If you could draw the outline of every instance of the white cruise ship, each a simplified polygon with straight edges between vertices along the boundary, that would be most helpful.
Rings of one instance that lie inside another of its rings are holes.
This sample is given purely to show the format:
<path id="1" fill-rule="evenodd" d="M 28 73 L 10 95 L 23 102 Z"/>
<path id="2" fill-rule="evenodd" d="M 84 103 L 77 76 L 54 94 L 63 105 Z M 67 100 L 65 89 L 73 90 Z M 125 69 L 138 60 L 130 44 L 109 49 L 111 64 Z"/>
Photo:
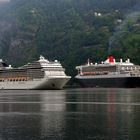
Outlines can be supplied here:
<path id="1" fill-rule="evenodd" d="M 41 55 L 39 60 L 32 63 L 28 63 L 28 64 L 21 67 L 16 68 L 12 68 L 10 64 L 9 67 L 6 63 L 1 60 L 0 61 L 0 89 L 62 89 L 67 82 L 68 82 L 71 77 L 66 75 L 65 73 L 65 69 L 62 66 L 57 60 L 53 61 L 54 62 L 49 61 L 42 56 Z"/>

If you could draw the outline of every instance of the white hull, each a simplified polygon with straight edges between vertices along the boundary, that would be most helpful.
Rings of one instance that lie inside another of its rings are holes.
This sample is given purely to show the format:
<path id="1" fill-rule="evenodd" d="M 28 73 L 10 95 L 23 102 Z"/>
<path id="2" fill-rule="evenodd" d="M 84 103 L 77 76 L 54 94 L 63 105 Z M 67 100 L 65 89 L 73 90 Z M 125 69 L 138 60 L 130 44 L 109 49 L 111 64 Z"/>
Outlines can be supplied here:
<path id="1" fill-rule="evenodd" d="M 36 79 L 31 81 L 14 81 L 12 82 L 8 81 L 0 82 L 0 89 L 40 89 L 38 90 L 43 89 L 62 89 L 67 82 L 69 81 L 70 77 L 68 76 L 57 76 L 53 77 L 40 79 Z"/>

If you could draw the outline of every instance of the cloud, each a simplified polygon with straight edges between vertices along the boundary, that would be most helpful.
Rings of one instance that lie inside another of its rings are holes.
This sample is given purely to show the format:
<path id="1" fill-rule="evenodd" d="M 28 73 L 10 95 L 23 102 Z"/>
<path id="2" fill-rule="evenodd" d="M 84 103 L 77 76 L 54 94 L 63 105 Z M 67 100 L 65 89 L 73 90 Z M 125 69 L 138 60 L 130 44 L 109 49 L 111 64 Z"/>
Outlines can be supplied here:
<path id="1" fill-rule="evenodd" d="M 0 2 L 9 2 L 11 0 L 0 0 Z"/>

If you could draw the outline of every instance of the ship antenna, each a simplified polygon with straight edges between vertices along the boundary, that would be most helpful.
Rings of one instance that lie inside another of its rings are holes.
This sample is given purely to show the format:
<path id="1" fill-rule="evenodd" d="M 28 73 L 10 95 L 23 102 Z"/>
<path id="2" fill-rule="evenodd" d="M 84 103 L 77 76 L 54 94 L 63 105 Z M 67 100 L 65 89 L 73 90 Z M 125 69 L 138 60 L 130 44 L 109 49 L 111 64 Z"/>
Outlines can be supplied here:
<path id="1" fill-rule="evenodd" d="M 90 62 L 89 57 L 87 61 L 88 63 L 89 66 L 90 64 L 89 60 Z"/>

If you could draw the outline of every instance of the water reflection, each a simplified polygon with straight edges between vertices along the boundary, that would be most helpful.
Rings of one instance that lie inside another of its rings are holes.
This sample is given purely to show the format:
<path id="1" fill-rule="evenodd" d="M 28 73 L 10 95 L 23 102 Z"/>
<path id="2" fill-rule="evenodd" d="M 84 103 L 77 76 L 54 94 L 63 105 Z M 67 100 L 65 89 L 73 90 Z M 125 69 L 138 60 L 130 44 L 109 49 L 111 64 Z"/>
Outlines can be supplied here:
<path id="1" fill-rule="evenodd" d="M 31 140 L 32 139 L 60 139 L 63 132 L 63 128 L 65 127 L 65 120 L 64 116 L 66 103 L 65 105 L 65 92 L 61 91 L 25 91 L 1 91 L 0 96 L 0 123 L 0 133 L 0 137 L 2 140 L 9 139 L 18 140 L 27 139 Z"/>
<path id="2" fill-rule="evenodd" d="M 36 114 L 33 113 L 38 112 L 39 112 L 40 108 L 40 104 L 31 104 L 33 105 L 28 104 L 28 101 L 36 100 L 40 100 L 40 96 L 35 96 L 35 97 L 31 94 L 27 92 L 27 94 L 23 93 L 23 91 L 20 91 L 22 93 L 20 95 L 18 91 L 1 91 L 0 96 L 0 139 L 3 140 L 9 140 L 7 139 L 14 140 L 31 139 L 36 138 L 40 138 L 40 131 L 37 131 L 40 129 L 41 123 L 41 117 Z"/>
<path id="3" fill-rule="evenodd" d="M 41 102 L 42 100 L 43 104 L 41 104 L 41 112 L 43 112 L 43 114 L 41 120 L 41 138 L 46 139 L 58 139 L 58 140 L 62 138 L 64 134 L 63 135 L 63 130 L 65 127 L 65 112 L 66 108 L 65 99 L 65 91 L 47 91 L 43 91 L 45 92 L 40 95 L 41 97 Z"/>
<path id="4" fill-rule="evenodd" d="M 83 90 L 79 90 L 78 96 L 77 94 L 71 94 L 73 95 L 67 94 L 67 102 L 75 102 L 79 104 L 68 104 L 67 106 L 67 110 L 72 114 L 68 116 L 71 117 L 67 122 L 68 131 L 72 132 L 71 127 L 68 127 L 72 117 L 74 121 L 75 119 L 74 125 L 75 126 L 73 126 L 76 130 L 80 128 L 80 131 L 84 132 L 84 135 L 79 134 L 81 133 L 75 134 L 75 136 L 86 139 L 107 139 L 105 140 L 112 139 L 132 139 L 135 135 L 137 131 L 133 126 L 134 126 L 135 122 L 135 116 L 140 115 L 138 112 L 140 104 L 138 101 L 139 94 L 139 90 L 137 89 L 87 89 L 81 89 Z M 73 109 L 78 114 L 73 113 Z M 139 136 L 136 137 L 139 138 Z"/>
<path id="5" fill-rule="evenodd" d="M 140 114 L 139 110 L 140 104 L 140 89 L 66 89 L 68 90 L 50 91 L 5 91 L 0 90 L 0 140 L 8 140 L 6 139 L 14 140 L 77 140 L 139 140 L 140 138 L 139 134 L 140 128 L 140 120 L 139 122 Z"/>

